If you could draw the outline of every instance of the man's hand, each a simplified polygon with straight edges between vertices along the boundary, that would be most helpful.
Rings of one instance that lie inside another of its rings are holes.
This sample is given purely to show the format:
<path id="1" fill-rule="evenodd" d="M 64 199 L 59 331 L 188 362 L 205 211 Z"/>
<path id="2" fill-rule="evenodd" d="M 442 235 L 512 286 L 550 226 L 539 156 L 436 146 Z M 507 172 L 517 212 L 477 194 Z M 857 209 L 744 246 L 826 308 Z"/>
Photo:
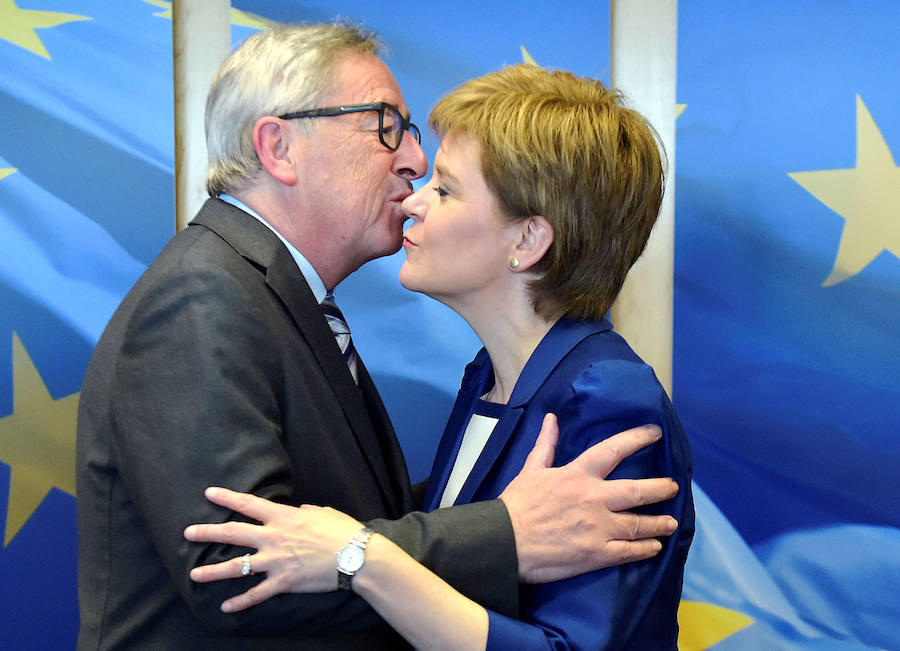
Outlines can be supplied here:
<path id="1" fill-rule="evenodd" d="M 678 492 L 678 484 L 670 478 L 605 480 L 606 476 L 626 457 L 661 438 L 661 430 L 656 425 L 646 425 L 617 434 L 591 447 L 567 465 L 557 468 L 551 467 L 559 434 L 556 416 L 547 413 L 540 434 L 519 475 L 513 479 L 500 496 L 507 508 L 512 522 L 518 554 L 520 579 L 527 583 L 541 583 L 559 580 L 597 569 L 649 558 L 657 554 L 663 546 L 655 537 L 671 535 L 677 528 L 677 521 L 670 516 L 637 515 L 626 510 L 670 499 Z"/>

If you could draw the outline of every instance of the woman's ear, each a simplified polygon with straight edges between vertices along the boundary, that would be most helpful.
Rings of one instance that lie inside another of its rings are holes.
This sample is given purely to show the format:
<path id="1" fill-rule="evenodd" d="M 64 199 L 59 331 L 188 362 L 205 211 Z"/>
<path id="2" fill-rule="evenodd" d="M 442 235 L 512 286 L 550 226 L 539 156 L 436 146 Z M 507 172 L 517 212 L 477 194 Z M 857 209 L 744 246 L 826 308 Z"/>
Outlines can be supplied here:
<path id="1" fill-rule="evenodd" d="M 287 185 L 295 185 L 298 180 L 298 172 L 293 163 L 293 158 L 290 153 L 292 143 L 296 146 L 300 145 L 300 140 L 293 131 L 289 129 L 284 121 L 273 116 L 264 116 L 257 121 L 253 129 L 253 145 L 261 165 L 266 172 L 277 181 Z"/>
<path id="2" fill-rule="evenodd" d="M 515 271 L 525 271 L 541 260 L 554 240 L 554 234 L 552 226 L 544 216 L 531 216 L 516 225 L 520 227 L 520 238 L 513 254 L 518 261 Z"/>

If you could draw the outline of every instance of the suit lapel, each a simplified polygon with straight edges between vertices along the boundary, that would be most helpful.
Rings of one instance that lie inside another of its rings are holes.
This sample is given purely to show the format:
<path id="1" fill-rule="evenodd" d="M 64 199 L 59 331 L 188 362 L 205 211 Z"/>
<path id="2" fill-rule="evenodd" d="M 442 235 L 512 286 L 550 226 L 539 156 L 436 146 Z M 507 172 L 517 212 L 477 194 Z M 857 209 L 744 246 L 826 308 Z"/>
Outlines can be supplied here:
<path id="1" fill-rule="evenodd" d="M 391 422 L 375 385 L 361 359 L 358 359 L 359 390 L 371 424 L 378 449 L 374 455 L 367 455 L 367 459 L 373 462 L 373 470 L 383 487 L 387 484 L 391 485 L 387 498 L 393 510 L 393 517 L 398 518 L 417 508 L 413 503 L 412 490 L 409 479 L 409 474 L 401 446 L 396 436 Z"/>
<path id="2" fill-rule="evenodd" d="M 291 255 L 278 238 L 264 225 L 241 210 L 217 199 L 210 199 L 192 223 L 205 226 L 222 237 L 241 255 L 265 271 L 266 283 L 279 297 L 291 315 L 302 337 L 306 340 L 324 375 L 335 394 L 357 441 L 392 510 L 396 512 L 401 508 L 401 497 L 392 486 L 383 451 L 369 417 L 360 387 L 355 384 L 320 308 Z M 367 372 L 365 374 L 365 390 L 370 394 L 377 393 Z"/>

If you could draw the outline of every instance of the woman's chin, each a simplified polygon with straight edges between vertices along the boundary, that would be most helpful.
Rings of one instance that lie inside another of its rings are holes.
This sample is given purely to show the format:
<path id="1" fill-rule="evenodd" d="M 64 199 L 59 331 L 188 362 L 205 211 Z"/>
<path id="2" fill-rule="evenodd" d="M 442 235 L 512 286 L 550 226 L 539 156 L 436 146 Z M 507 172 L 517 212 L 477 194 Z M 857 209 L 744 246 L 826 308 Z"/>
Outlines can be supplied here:
<path id="1" fill-rule="evenodd" d="M 409 265 L 408 262 L 403 264 L 399 272 L 398 277 L 400 284 L 406 289 L 411 291 L 420 292 L 422 291 L 421 286 L 414 272 L 409 269 Z"/>

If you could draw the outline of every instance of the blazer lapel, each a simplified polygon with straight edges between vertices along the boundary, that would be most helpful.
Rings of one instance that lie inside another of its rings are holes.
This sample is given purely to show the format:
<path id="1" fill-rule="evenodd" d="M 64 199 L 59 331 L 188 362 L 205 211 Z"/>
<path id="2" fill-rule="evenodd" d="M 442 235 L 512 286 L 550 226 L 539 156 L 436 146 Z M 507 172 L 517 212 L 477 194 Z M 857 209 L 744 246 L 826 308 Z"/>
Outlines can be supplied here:
<path id="1" fill-rule="evenodd" d="M 442 436 L 435 457 L 427 485 L 423 506 L 424 512 L 429 512 L 438 508 L 439 504 L 447 483 L 462 440 L 462 435 Z M 456 402 L 446 425 L 445 432 L 462 432 L 471 415 L 474 401 L 470 400 Z"/>
<path id="2" fill-rule="evenodd" d="M 491 366 L 486 353 L 483 348 L 473 361 L 467 366 L 458 395 L 439 443 L 426 488 L 422 509 L 427 513 L 438 508 L 461 444 L 463 431 L 471 416 L 477 396 L 483 395 L 484 389 L 491 377 Z"/>
<path id="3" fill-rule="evenodd" d="M 463 504 L 470 503 L 475 493 L 482 484 L 490 470 L 501 456 L 517 427 L 521 418 L 525 411 L 524 407 L 514 408 L 508 407 L 504 414 L 496 424 L 483 450 L 462 487 L 456 499 L 455 504 Z"/>
<path id="4" fill-rule="evenodd" d="M 544 337 L 527 362 L 513 390 L 509 403 L 510 407 L 524 407 L 529 403 L 563 358 L 581 341 L 592 334 L 611 329 L 611 324 L 605 319 L 595 322 L 576 322 L 562 317 Z"/>
<path id="5" fill-rule="evenodd" d="M 605 319 L 601 322 L 575 322 L 562 318 L 554 325 L 531 355 L 514 387 L 506 411 L 497 423 L 482 452 L 460 491 L 455 503 L 460 504 L 469 503 L 514 436 L 520 421 L 535 395 L 567 353 L 586 337 L 596 332 L 610 329 L 611 325 Z M 470 392 L 471 399 L 467 403 L 469 408 L 464 420 L 453 431 L 462 432 L 471 415 L 475 397 L 483 395 L 493 378 L 492 366 L 488 360 L 484 365 L 477 384 Z M 455 446 L 445 466 L 448 476 L 462 437 L 461 432 L 456 438 Z M 442 481 L 441 492 L 447 480 L 445 476 Z"/>
<path id="6" fill-rule="evenodd" d="M 280 241 L 266 226 L 237 208 L 217 199 L 210 199 L 191 224 L 200 224 L 219 234 L 240 254 L 265 271 L 266 283 L 279 297 L 291 315 L 301 335 L 307 342 L 328 382 L 335 394 L 370 467 L 380 486 L 387 502 L 396 513 L 400 509 L 403 497 L 393 490 L 384 455 L 370 419 L 359 387 L 355 384 L 318 304 L 289 252 Z M 365 372 L 365 382 L 372 383 Z M 374 391 L 374 386 L 366 386 L 367 390 Z"/>

